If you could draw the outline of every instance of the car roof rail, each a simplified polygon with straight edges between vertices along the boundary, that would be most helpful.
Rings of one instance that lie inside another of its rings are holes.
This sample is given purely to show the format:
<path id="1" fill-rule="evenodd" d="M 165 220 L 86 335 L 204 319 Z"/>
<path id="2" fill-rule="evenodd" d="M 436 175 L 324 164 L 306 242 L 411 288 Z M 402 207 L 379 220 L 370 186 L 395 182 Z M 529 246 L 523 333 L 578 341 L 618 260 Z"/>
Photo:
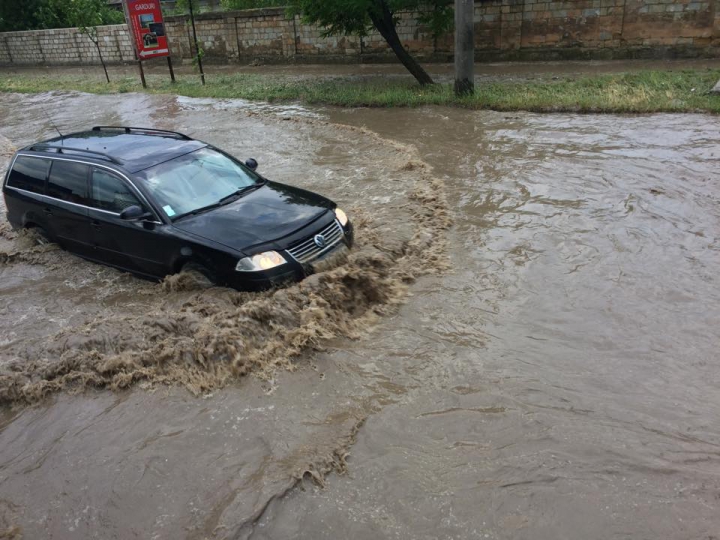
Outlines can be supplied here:
<path id="1" fill-rule="evenodd" d="M 92 157 L 106 160 L 118 165 L 124 165 L 121 161 L 114 157 L 104 153 L 85 149 L 64 146 L 44 143 L 41 143 L 30 146 L 27 150 L 34 151 L 42 151 L 53 150 L 60 154 L 68 152 L 84 154 L 88 154 Z"/>
<path id="2" fill-rule="evenodd" d="M 166 130 L 150 128 L 131 127 L 119 126 L 94 126 L 91 131 L 116 130 L 121 130 L 128 134 L 135 132 L 138 132 L 150 135 L 156 134 L 163 136 L 173 136 L 173 137 L 185 140 L 194 140 L 187 135 L 178 132 Z"/>

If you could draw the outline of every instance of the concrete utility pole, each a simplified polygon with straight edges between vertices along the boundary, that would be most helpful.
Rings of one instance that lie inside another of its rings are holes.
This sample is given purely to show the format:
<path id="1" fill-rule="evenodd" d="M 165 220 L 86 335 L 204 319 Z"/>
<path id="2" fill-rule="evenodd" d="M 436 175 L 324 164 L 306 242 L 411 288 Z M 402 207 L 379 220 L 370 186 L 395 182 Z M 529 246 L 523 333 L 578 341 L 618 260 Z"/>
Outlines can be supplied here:
<path id="1" fill-rule="evenodd" d="M 474 0 L 455 0 L 455 52 L 454 56 L 455 78 L 454 90 L 456 96 L 462 96 L 469 95 L 474 93 Z"/>

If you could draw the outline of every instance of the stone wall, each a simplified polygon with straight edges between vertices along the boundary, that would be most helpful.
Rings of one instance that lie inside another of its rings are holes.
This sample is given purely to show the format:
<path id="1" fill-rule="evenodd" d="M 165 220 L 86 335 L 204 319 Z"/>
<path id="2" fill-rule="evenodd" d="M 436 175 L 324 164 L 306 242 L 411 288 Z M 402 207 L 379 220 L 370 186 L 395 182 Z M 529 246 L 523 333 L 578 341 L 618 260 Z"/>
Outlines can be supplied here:
<path id="1" fill-rule="evenodd" d="M 691 56 L 720 56 L 720 0 L 476 0 L 475 11 L 476 56 L 479 60 Z M 381 36 L 374 31 L 365 37 L 324 37 L 321 28 L 304 24 L 299 17 L 288 17 L 283 8 L 198 14 L 196 28 L 206 62 L 250 62 L 257 59 L 267 62 L 353 62 L 393 60 L 394 56 Z M 0 33 L 0 64 L 33 65 L 91 64 L 98 62 L 97 51 L 88 38 L 74 29 Z M 403 13 L 399 15 L 398 33 L 405 46 L 421 60 L 449 61 L 452 57 L 453 39 L 451 35 L 434 40 L 428 30 L 417 23 L 419 13 Z M 133 61 L 133 53 L 126 25 L 99 27 L 103 55 L 111 63 Z M 173 55 L 179 60 L 192 58 L 194 49 L 190 24 L 185 16 L 166 17 L 167 33 Z"/>
<path id="2" fill-rule="evenodd" d="M 99 58 L 96 46 L 87 35 L 75 28 L 0 33 L 0 64 L 9 65 L 62 65 L 99 64 Z M 125 24 L 98 27 L 98 37 L 102 54 L 107 63 L 120 63 L 132 61 L 134 56 L 130 35 Z"/>

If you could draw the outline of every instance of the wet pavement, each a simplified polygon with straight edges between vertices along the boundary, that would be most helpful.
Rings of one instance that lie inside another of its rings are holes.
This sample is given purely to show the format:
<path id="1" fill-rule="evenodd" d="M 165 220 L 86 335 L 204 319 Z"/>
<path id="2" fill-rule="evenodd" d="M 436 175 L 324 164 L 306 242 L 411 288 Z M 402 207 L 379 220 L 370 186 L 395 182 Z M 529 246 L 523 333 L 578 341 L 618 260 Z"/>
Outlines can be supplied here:
<path id="1" fill-rule="evenodd" d="M 479 112 L 443 108 L 350 110 L 255 106 L 239 101 L 196 100 L 160 96 L 0 95 L 1 133 L 19 146 L 53 133 L 39 106 L 49 98 L 62 102 L 61 129 L 100 123 L 148 124 L 185 131 L 246 157 L 249 147 L 269 177 L 320 191 L 347 207 L 361 225 L 356 257 L 283 294 L 248 297 L 220 289 L 201 290 L 149 283 L 81 261 L 56 249 L 40 250 L 3 228 L 0 367 L 5 399 L 0 434 L 0 529 L 17 526 L 27 538 L 556 538 L 711 539 L 720 532 L 720 384 L 717 349 L 720 342 L 720 196 L 720 118 L 702 115 L 596 116 Z M 240 372 L 221 353 L 201 364 L 183 339 L 188 329 L 207 352 L 205 319 L 230 342 L 274 343 Z M 448 231 L 444 201 L 433 196 L 443 192 L 454 224 Z M 22 385 L 24 392 L 9 392 L 8 380 Z M 149 319 L 168 321 L 148 332 Z M 266 329 L 252 316 L 262 310 Z"/>

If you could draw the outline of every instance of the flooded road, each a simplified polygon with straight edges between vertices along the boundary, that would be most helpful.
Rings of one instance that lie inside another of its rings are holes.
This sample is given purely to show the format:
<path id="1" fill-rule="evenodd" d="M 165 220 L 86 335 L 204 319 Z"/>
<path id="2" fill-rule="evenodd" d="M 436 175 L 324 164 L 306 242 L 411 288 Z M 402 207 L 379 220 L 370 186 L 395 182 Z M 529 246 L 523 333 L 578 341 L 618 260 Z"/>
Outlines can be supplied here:
<path id="1" fill-rule="evenodd" d="M 246 103 L 153 96 L 90 96 L 54 95 L 62 104 L 61 129 L 78 129 L 100 123 L 142 125 L 185 131 L 245 158 L 250 147 L 268 177 L 320 191 L 346 207 L 359 225 L 359 246 L 350 260 L 284 292 L 257 296 L 150 283 L 84 262 L 55 249 L 36 248 L 2 228 L 0 384 L 5 402 L 0 435 L 0 526 L 29 538 L 590 538 L 716 538 L 720 532 L 720 297 L 720 142 L 720 118 L 699 115 L 607 116 L 509 114 L 434 108 L 411 110 L 307 110 L 295 107 L 248 107 Z M 53 134 L 39 106 L 48 96 L 0 95 L 1 134 L 19 146 Z"/>
<path id="2" fill-rule="evenodd" d="M 342 529 L 352 538 L 716 538 L 720 529 L 720 384 L 719 372 L 720 310 L 717 267 L 720 262 L 720 168 L 719 119 L 705 116 L 671 115 L 635 117 L 504 114 L 426 108 L 421 111 L 350 111 L 328 113 L 334 121 L 363 125 L 390 138 L 414 143 L 445 181 L 456 219 L 450 242 L 454 273 L 415 291 L 415 320 L 381 328 L 387 343 L 360 354 L 395 367 L 398 378 L 414 380 L 414 390 L 402 401 L 369 418 L 355 447 L 349 476 L 332 478 L 325 489 L 294 495 L 267 514 L 260 538 L 281 538 L 321 529 L 315 538 L 332 538 Z M 416 377 L 418 367 L 432 363 L 431 376 Z"/>

